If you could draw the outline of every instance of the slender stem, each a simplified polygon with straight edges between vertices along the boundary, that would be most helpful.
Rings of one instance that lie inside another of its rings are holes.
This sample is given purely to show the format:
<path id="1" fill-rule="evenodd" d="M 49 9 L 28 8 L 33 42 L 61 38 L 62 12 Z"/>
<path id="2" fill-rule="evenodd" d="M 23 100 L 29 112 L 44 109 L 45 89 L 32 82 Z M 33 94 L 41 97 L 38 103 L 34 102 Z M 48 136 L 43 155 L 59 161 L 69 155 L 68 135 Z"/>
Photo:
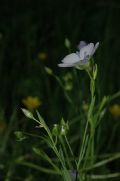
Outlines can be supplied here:
<path id="1" fill-rule="evenodd" d="M 95 102 L 94 100 L 95 88 L 95 80 L 92 76 L 92 78 L 90 77 L 91 80 L 90 83 L 91 99 L 91 105 L 93 101 L 93 104 L 90 117 L 91 117 L 90 120 L 91 118 L 90 128 L 91 146 L 90 150 L 91 160 L 91 165 L 95 164 L 94 163 L 94 143 L 95 129 L 95 124 L 94 126 L 95 122 L 94 124 L 93 114 L 93 110 Z"/>
<path id="2" fill-rule="evenodd" d="M 113 178 L 120 177 L 120 173 L 110 173 L 112 174 L 99 175 L 92 175 L 89 177 L 93 180 L 102 180 L 109 179 Z"/>
<path id="3" fill-rule="evenodd" d="M 67 92 L 65 90 L 62 82 L 59 77 L 58 78 L 55 74 L 54 77 L 56 79 L 63 90 L 64 92 L 64 94 L 69 103 L 73 105 L 73 103 Z"/>
<path id="4" fill-rule="evenodd" d="M 87 170 L 92 170 L 92 169 L 100 167 L 108 163 L 114 161 L 112 160 L 116 160 L 120 158 L 120 153 L 116 153 L 116 154 L 110 157 L 98 162 L 91 166 L 89 166 L 80 170 L 81 172 Z"/>
<path id="5" fill-rule="evenodd" d="M 67 135 L 64 135 L 65 139 L 66 142 L 69 148 L 71 155 L 74 156 L 72 149 L 66 136 Z"/>
<path id="6" fill-rule="evenodd" d="M 93 116 L 93 111 L 95 103 L 95 95 L 94 97 L 95 91 L 95 81 L 91 73 L 92 72 L 87 71 L 88 74 L 90 78 L 90 87 L 91 97 L 91 101 L 88 113 L 88 121 L 90 124 L 90 137 L 87 149 L 85 158 L 86 158 L 84 165 L 85 166 L 89 156 L 90 156 L 90 165 L 92 166 L 94 163 L 94 140 L 95 128 Z"/>
<path id="7" fill-rule="evenodd" d="M 63 136 L 59 136 L 59 139 L 62 145 L 62 147 L 66 157 L 66 161 L 70 169 L 72 166 L 70 160 L 68 156 L 68 155 L 65 144 L 64 145 L 64 141 L 62 137 Z"/>
<path id="8" fill-rule="evenodd" d="M 65 134 L 64 138 L 65 136 L 65 140 L 67 144 L 71 154 L 73 157 L 74 159 L 74 155 L 72 149 L 66 136 Z M 76 158 L 75 160 L 75 164 L 77 165 Z"/>
<path id="9" fill-rule="evenodd" d="M 60 172 L 55 170 L 49 169 L 42 167 L 40 167 L 40 166 L 30 162 L 24 161 L 18 162 L 20 161 L 16 161 L 16 163 L 24 166 L 30 167 L 34 169 L 38 170 L 45 173 L 52 174 L 58 174 L 56 175 L 61 174 Z"/>
<path id="10" fill-rule="evenodd" d="M 111 96 L 110 95 L 109 102 L 119 97 L 120 97 L 120 91 L 118 91 L 118 92 L 114 94 Z"/>
<path id="11" fill-rule="evenodd" d="M 91 124 L 91 151 L 90 149 L 91 155 L 91 165 L 95 164 L 94 163 L 94 133 L 95 131 L 93 126 Z"/>
<path id="12" fill-rule="evenodd" d="M 89 123 L 88 120 L 87 120 L 85 129 L 82 143 L 81 150 L 80 152 L 78 161 L 77 166 L 77 171 L 79 169 L 81 161 L 82 161 L 82 157 L 85 144 L 86 137 L 87 135 L 87 131 Z"/>

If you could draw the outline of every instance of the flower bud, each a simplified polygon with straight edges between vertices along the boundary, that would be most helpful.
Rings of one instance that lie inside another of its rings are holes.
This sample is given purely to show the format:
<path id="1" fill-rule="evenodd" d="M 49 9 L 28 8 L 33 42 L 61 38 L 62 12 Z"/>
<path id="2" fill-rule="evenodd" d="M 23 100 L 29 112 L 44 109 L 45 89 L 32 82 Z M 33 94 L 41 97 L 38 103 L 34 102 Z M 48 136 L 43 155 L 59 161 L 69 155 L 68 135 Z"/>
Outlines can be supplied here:
<path id="1" fill-rule="evenodd" d="M 54 124 L 53 126 L 52 133 L 54 136 L 58 136 L 59 135 L 59 131 L 60 129 L 58 124 Z"/>
<path id="2" fill-rule="evenodd" d="M 34 119 L 34 117 L 32 113 L 26 109 L 22 108 L 21 109 L 22 111 L 26 117 L 30 119 Z"/>
<path id="3" fill-rule="evenodd" d="M 65 38 L 65 42 L 63 43 L 65 43 L 65 47 L 69 49 L 70 49 L 71 45 L 71 44 L 68 38 Z"/>
<path id="4" fill-rule="evenodd" d="M 50 75 L 54 74 L 53 73 L 52 69 L 48 68 L 50 67 L 45 67 L 45 71 Z"/>

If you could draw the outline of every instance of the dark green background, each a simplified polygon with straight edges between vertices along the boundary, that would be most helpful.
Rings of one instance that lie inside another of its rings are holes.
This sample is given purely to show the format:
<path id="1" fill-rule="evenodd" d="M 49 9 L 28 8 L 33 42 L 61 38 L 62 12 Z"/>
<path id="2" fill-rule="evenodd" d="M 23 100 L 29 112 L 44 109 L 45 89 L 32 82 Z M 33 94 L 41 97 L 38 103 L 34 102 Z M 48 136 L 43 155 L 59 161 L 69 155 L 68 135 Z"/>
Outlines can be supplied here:
<path id="1" fill-rule="evenodd" d="M 101 66 L 99 71 L 102 79 L 100 83 L 105 94 L 113 93 L 119 89 L 120 68 L 119 70 L 120 62 L 120 56 L 119 52 L 120 42 L 120 25 L 119 21 L 120 15 L 120 3 L 116 1 L 82 1 L 78 0 L 74 1 L 71 0 L 61 1 L 44 0 L 36 1 L 25 0 L 17 1 L 2 1 L 0 7 L 0 30 L 1 34 L 0 47 L 0 81 L 1 85 L 0 92 L 0 104 L 2 107 L 6 107 L 6 101 L 8 106 L 13 106 L 16 102 L 18 103 L 20 97 L 24 96 L 26 89 L 22 83 L 22 79 L 28 79 L 36 75 L 40 83 L 41 79 L 41 71 L 38 70 L 36 64 L 37 53 L 45 50 L 48 55 L 48 60 L 44 65 L 50 66 L 58 72 L 60 71 L 57 67 L 57 63 L 68 53 L 65 49 L 64 44 L 64 40 L 67 36 L 71 41 L 73 50 L 75 50 L 77 45 L 80 40 L 84 40 L 88 42 L 100 42 L 100 47 L 97 56 L 96 62 Z M 35 85 L 33 82 L 34 89 L 37 89 L 37 80 Z"/>

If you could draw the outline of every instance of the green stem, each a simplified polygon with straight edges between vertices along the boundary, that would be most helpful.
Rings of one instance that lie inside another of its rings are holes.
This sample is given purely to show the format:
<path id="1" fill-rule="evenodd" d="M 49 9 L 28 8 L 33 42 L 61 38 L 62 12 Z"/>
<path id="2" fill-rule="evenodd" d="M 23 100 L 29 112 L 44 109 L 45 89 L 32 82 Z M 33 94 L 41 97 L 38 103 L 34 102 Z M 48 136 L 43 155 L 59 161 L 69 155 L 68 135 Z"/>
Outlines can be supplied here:
<path id="1" fill-rule="evenodd" d="M 93 180 L 102 180 L 109 179 L 113 178 L 120 177 L 120 173 L 110 173 L 112 174 L 99 175 L 92 175 L 89 177 Z"/>
<path id="2" fill-rule="evenodd" d="M 77 171 L 79 169 L 83 156 L 81 155 L 84 155 L 83 152 L 85 146 L 85 142 L 87 134 L 88 127 L 89 123 L 88 120 L 87 120 L 85 129 L 82 143 L 81 150 L 80 152 L 78 161 L 77 166 Z"/>
<path id="3" fill-rule="evenodd" d="M 66 161 L 70 169 L 72 166 L 68 156 L 68 151 L 67 153 L 66 147 L 64 143 L 64 141 L 61 135 L 59 138 L 59 139 L 62 145 L 62 147 L 66 157 Z"/>
<path id="4" fill-rule="evenodd" d="M 88 74 L 90 78 L 90 87 L 91 97 L 91 101 L 88 112 L 88 122 L 90 126 L 90 136 L 86 152 L 85 156 L 85 160 L 83 168 L 86 167 L 86 164 L 89 165 L 88 163 L 90 163 L 91 167 L 94 163 L 94 143 L 95 129 L 95 125 L 93 117 L 93 111 L 95 103 L 95 95 L 94 97 L 95 91 L 95 81 L 91 74 L 91 72 L 87 71 Z M 90 160 L 88 159 L 90 156 Z"/>
<path id="5" fill-rule="evenodd" d="M 67 144 L 71 154 L 74 159 L 74 157 L 74 155 L 72 149 L 66 136 L 65 134 L 64 138 L 65 136 L 65 140 Z M 77 167 L 77 163 L 75 158 L 74 161 L 75 159 L 75 163 Z"/>
<path id="6" fill-rule="evenodd" d="M 91 165 L 95 164 L 94 163 L 94 141 L 95 129 L 92 124 L 91 127 L 91 148 L 90 152 L 91 156 L 90 155 L 91 159 Z"/>
<path id="7" fill-rule="evenodd" d="M 100 167 L 108 163 L 120 158 L 120 153 L 116 153 L 116 154 L 112 156 L 109 158 L 103 160 L 94 164 L 94 165 L 86 167 L 86 168 L 81 169 L 81 172 L 87 170 L 92 170 L 92 169 Z"/>
<path id="8" fill-rule="evenodd" d="M 48 174 L 55 174 L 60 175 L 61 173 L 60 172 L 55 170 L 49 169 L 42 167 L 39 166 L 33 163 L 28 162 L 24 161 L 21 162 L 17 161 L 16 162 L 16 163 L 21 165 L 29 167 L 37 170 Z"/>

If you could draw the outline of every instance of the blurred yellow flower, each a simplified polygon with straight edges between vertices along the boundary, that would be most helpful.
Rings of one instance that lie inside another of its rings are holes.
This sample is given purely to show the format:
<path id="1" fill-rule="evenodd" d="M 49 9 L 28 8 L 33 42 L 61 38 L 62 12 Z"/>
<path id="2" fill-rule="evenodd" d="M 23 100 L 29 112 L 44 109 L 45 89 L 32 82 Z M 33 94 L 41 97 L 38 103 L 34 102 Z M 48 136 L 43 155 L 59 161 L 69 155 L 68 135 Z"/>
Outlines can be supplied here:
<path id="1" fill-rule="evenodd" d="M 82 107 L 82 108 L 85 112 L 88 111 L 89 106 L 84 100 Z"/>
<path id="2" fill-rule="evenodd" d="M 119 104 L 115 104 L 111 106 L 109 110 L 114 117 L 120 117 L 120 105 Z"/>
<path id="3" fill-rule="evenodd" d="M 38 58 L 41 60 L 46 60 L 47 58 L 47 54 L 45 52 L 42 52 L 38 53 Z"/>
<path id="4" fill-rule="evenodd" d="M 37 96 L 34 97 L 30 96 L 25 97 L 27 98 L 22 99 L 22 102 L 27 109 L 32 110 L 39 107 L 42 103 Z"/>

